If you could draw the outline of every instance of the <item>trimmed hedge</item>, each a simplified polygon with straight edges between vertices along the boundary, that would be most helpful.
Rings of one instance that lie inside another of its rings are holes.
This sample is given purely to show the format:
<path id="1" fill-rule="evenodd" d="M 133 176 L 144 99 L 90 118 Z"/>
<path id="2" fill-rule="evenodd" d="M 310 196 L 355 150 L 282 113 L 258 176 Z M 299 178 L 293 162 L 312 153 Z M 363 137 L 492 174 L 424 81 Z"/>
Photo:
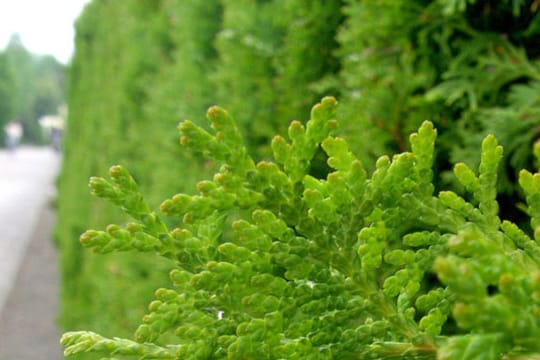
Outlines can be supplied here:
<path id="1" fill-rule="evenodd" d="M 99 228 L 110 222 L 124 222 L 124 216 L 112 207 L 90 199 L 85 189 L 89 176 L 105 173 L 110 165 L 118 162 L 129 168 L 151 206 L 158 207 L 159 201 L 173 193 L 193 191 L 187 186 L 215 171 L 215 164 L 199 155 L 184 155 L 179 149 L 174 126 L 185 117 L 204 127 L 200 116 L 208 106 L 219 103 L 235 115 L 247 147 L 258 161 L 272 154 L 267 142 L 274 133 L 284 134 L 293 117 L 306 118 L 311 104 L 328 92 L 341 98 L 342 133 L 358 158 L 368 166 L 378 157 L 408 149 L 407 134 L 418 128 L 422 121 L 430 118 L 439 130 L 440 141 L 435 164 L 435 187 L 450 186 L 459 192 L 463 190 L 448 174 L 457 158 L 474 167 L 479 163 L 475 152 L 486 133 L 494 133 L 506 150 L 500 173 L 499 201 L 504 205 L 510 197 L 521 196 L 515 181 L 517 169 L 531 167 L 533 160 L 531 150 L 540 120 L 540 71 L 537 41 L 540 30 L 536 1 L 394 0 L 383 1 L 189 0 L 128 0 L 116 2 L 93 0 L 76 23 L 76 52 L 69 75 L 69 113 L 64 162 L 59 184 L 57 241 L 61 251 L 63 282 L 61 323 L 65 329 L 84 328 L 108 335 L 125 336 L 134 330 L 155 288 L 169 283 L 164 271 L 171 264 L 138 255 L 96 256 L 82 249 L 76 238 L 88 227 Z M 310 173 L 317 178 L 327 177 L 326 154 L 318 148 Z M 523 222 L 524 215 L 511 206 L 502 206 L 501 217 Z M 164 219 L 175 226 L 175 219 Z"/>

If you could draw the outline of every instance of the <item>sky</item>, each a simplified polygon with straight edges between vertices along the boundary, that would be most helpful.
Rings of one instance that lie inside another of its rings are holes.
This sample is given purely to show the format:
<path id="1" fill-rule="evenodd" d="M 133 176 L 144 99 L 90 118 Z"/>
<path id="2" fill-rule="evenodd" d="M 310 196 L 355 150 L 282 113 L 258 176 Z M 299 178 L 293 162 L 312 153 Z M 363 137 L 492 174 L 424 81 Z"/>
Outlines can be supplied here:
<path id="1" fill-rule="evenodd" d="M 73 52 L 74 22 L 82 11 L 84 7 L 90 0 L 0 0 L 0 51 L 6 47 L 12 34 L 18 33 L 25 48 L 34 54 L 45 55 L 52 55 L 59 61 L 65 64 L 69 62 Z"/>

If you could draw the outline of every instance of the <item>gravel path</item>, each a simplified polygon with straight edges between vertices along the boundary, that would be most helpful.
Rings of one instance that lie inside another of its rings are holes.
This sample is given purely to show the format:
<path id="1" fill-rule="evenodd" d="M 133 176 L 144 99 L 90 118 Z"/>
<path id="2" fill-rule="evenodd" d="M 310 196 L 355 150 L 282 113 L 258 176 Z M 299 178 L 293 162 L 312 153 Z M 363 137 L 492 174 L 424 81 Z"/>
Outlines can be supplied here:
<path id="1" fill-rule="evenodd" d="M 49 203 L 54 194 L 54 180 L 60 164 L 60 158 L 51 150 L 44 148 L 20 148 L 14 153 L 0 152 L 0 360 L 27 360 L 40 359 L 49 360 L 62 359 L 61 349 L 58 343 L 60 334 L 55 325 L 58 303 L 59 280 L 56 255 L 51 236 L 54 225 L 54 213 L 49 207 Z"/>

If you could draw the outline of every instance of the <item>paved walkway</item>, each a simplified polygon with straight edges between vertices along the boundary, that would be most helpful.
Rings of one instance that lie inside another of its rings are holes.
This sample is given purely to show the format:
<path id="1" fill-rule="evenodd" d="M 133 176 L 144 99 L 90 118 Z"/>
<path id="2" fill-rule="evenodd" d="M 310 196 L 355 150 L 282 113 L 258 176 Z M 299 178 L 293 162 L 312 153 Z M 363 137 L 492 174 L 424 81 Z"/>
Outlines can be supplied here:
<path id="1" fill-rule="evenodd" d="M 0 360 L 16 359 L 20 360 L 43 359 L 50 360 L 61 359 L 61 352 L 58 344 L 59 332 L 54 324 L 58 303 L 58 275 L 56 255 L 51 239 L 51 234 L 54 224 L 54 215 L 48 205 L 54 194 L 54 180 L 60 166 L 60 158 L 52 150 L 45 148 L 21 148 L 13 153 L 0 152 Z"/>

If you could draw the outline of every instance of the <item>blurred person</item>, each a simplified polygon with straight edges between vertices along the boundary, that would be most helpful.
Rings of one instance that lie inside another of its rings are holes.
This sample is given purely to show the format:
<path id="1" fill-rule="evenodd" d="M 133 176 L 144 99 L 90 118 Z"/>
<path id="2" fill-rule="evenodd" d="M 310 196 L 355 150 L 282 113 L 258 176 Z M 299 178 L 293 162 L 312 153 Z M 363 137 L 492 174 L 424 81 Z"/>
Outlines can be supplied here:
<path id="1" fill-rule="evenodd" d="M 6 135 L 6 145 L 9 151 L 14 151 L 19 144 L 23 134 L 23 128 L 21 122 L 14 120 L 16 121 L 12 121 L 8 122 L 4 128 Z"/>
<path id="2" fill-rule="evenodd" d="M 58 152 L 61 150 L 62 134 L 62 130 L 59 128 L 54 127 L 56 128 L 51 128 L 49 137 L 49 141 L 51 146 L 54 150 Z"/>
<path id="3" fill-rule="evenodd" d="M 64 115 L 43 115 L 38 121 L 44 132 L 48 136 L 49 144 L 54 150 L 58 152 L 61 150 L 63 129 L 64 127 Z"/>

